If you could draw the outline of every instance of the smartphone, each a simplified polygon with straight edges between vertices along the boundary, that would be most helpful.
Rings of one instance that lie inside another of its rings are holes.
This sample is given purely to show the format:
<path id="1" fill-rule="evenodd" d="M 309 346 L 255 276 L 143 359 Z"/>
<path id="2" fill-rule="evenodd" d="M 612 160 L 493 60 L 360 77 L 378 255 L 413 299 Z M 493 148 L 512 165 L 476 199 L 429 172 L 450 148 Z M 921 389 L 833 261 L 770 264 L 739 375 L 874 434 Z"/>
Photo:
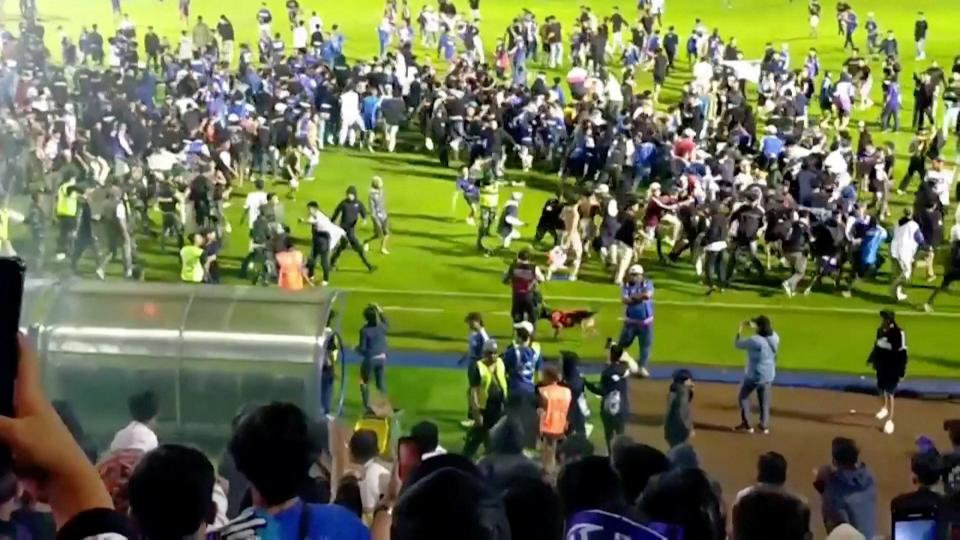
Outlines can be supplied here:
<path id="1" fill-rule="evenodd" d="M 401 437 L 398 442 L 397 462 L 398 466 L 398 473 L 401 481 L 405 481 L 412 470 L 416 468 L 422 461 L 420 450 L 415 441 L 409 437 Z"/>
<path id="2" fill-rule="evenodd" d="M 26 267 L 20 258 L 0 258 L 0 415 L 10 417 L 14 416 L 14 390 L 18 366 L 19 347 L 18 342 L 19 325 L 23 296 Z M 7 468 L 12 461 L 8 447 L 0 445 L 0 468 Z"/>
<path id="3" fill-rule="evenodd" d="M 941 537 L 939 533 L 936 511 L 931 509 L 930 511 L 921 511 L 902 514 L 895 514 L 893 517 L 893 540 L 937 540 Z"/>

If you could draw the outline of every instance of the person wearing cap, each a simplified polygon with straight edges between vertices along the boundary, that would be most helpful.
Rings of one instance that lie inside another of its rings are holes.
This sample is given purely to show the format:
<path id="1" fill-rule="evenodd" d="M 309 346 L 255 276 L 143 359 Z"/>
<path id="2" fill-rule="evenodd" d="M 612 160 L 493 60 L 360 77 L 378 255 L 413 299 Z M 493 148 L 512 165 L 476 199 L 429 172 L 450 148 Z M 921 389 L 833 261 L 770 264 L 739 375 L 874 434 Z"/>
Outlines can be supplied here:
<path id="1" fill-rule="evenodd" d="M 760 423 L 758 429 L 765 434 L 769 433 L 770 425 L 771 391 L 775 377 L 776 363 L 780 346 L 780 336 L 773 330 L 771 322 L 767 316 L 762 315 L 753 319 L 742 322 L 738 328 L 734 344 L 736 348 L 747 351 L 747 361 L 738 396 L 741 421 L 733 430 L 746 433 L 754 433 L 754 428 L 748 419 L 751 395 L 756 392 L 760 408 Z M 740 338 L 746 326 L 755 330 L 755 335 L 745 338 Z"/>
<path id="2" fill-rule="evenodd" d="M 884 433 L 890 434 L 894 433 L 894 397 L 899 383 L 905 375 L 907 363 L 907 342 L 905 333 L 897 324 L 894 312 L 887 310 L 880 311 L 881 323 L 877 330 L 875 343 L 867 362 L 874 368 L 876 375 L 876 382 L 881 401 L 881 408 L 876 415 L 877 420 L 886 420 L 883 429 Z"/>
<path id="3" fill-rule="evenodd" d="M 536 390 L 534 378 L 541 368 L 542 358 L 540 344 L 533 340 L 534 326 L 530 321 L 521 321 L 514 325 L 515 338 L 504 353 L 504 361 L 508 378 L 508 385 L 511 395 L 525 394 L 533 396 Z"/>
<path id="4" fill-rule="evenodd" d="M 331 217 L 331 222 L 339 222 L 340 227 L 344 230 L 346 242 L 336 245 L 331 260 L 331 266 L 335 268 L 344 249 L 349 245 L 358 255 L 368 271 L 372 272 L 376 269 L 367 259 L 362 245 L 356 235 L 355 229 L 359 220 L 366 222 L 367 216 L 367 211 L 364 205 L 357 198 L 357 190 L 355 186 L 349 186 L 346 191 L 346 197 L 339 203 Z"/>
<path id="5" fill-rule="evenodd" d="M 503 360 L 498 354 L 499 349 L 496 340 L 488 339 L 482 346 L 483 356 L 471 364 L 468 373 L 470 388 L 470 410 L 474 423 L 467 435 L 462 453 L 465 457 L 472 458 L 481 445 L 487 446 L 489 439 L 489 431 L 498 422 L 504 411 L 508 392 L 507 371 Z"/>
<path id="6" fill-rule="evenodd" d="M 650 377 L 646 365 L 649 361 L 653 340 L 653 328 L 654 314 L 653 303 L 654 287 L 653 282 L 645 277 L 644 270 L 641 265 L 634 265 L 629 268 L 627 279 L 621 289 L 621 300 L 625 307 L 624 321 L 618 341 L 619 346 L 626 350 L 633 345 L 634 341 L 639 341 L 639 350 L 638 363 L 640 377 Z"/>
<path id="7" fill-rule="evenodd" d="M 519 205 L 522 198 L 523 194 L 519 192 L 514 192 L 506 203 L 501 212 L 498 228 L 498 232 L 502 240 L 502 248 L 509 249 L 512 241 L 520 238 L 521 234 L 518 228 L 526 225 L 519 217 Z"/>
<path id="8" fill-rule="evenodd" d="M 531 255 L 528 249 L 524 248 L 519 251 L 515 260 L 510 265 L 504 275 L 502 282 L 510 285 L 512 294 L 511 317 L 516 324 L 525 321 L 530 323 L 532 334 L 533 326 L 538 319 L 537 298 L 538 284 L 546 280 L 539 266 L 531 261 Z"/>

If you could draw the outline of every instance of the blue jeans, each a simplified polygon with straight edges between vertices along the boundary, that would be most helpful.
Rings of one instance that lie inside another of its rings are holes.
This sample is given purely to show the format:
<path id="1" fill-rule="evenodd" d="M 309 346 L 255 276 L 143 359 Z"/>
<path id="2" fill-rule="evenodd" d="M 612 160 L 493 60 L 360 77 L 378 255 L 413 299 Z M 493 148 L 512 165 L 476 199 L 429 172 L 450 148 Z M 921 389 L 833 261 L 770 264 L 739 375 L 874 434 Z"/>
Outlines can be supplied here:
<path id="1" fill-rule="evenodd" d="M 638 363 L 640 367 L 645 367 L 649 360 L 651 348 L 653 343 L 653 332 L 652 325 L 644 325 L 627 322 L 624 323 L 618 343 L 626 350 L 633 345 L 635 340 L 639 340 L 639 352 Z"/>
<path id="2" fill-rule="evenodd" d="M 332 414 L 332 401 L 334 385 L 334 377 L 332 373 L 328 375 L 326 374 L 321 375 L 320 384 L 320 397 L 322 409 L 325 414 Z"/>
<path id="3" fill-rule="evenodd" d="M 750 425 L 749 419 L 750 397 L 754 392 L 756 392 L 760 408 L 760 424 L 761 428 L 769 428 L 770 412 L 772 393 L 772 383 L 762 383 L 752 380 L 744 379 L 741 384 L 738 397 L 740 409 L 742 425 Z"/>
<path id="4" fill-rule="evenodd" d="M 369 409 L 369 393 L 368 384 L 372 373 L 375 385 L 378 391 L 382 394 L 386 394 L 385 380 L 384 376 L 386 357 L 380 357 L 378 358 L 364 358 L 361 364 L 360 370 L 362 403 L 365 409 Z"/>

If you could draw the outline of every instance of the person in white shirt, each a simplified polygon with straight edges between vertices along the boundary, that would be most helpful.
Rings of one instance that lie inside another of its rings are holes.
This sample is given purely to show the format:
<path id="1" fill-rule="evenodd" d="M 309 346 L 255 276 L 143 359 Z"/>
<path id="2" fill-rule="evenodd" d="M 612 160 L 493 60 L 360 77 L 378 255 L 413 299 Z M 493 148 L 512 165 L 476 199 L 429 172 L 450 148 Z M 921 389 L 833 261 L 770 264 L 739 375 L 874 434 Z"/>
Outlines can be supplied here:
<path id="1" fill-rule="evenodd" d="M 360 472 L 359 485 L 364 518 L 372 518 L 374 511 L 379 503 L 382 495 L 385 491 L 391 476 L 390 470 L 378 461 L 379 451 L 377 434 L 370 430 L 359 430 L 352 435 L 349 442 L 349 448 L 352 461 L 360 466 Z"/>
<path id="2" fill-rule="evenodd" d="M 323 22 L 321 17 L 315 11 L 311 13 L 311 17 L 309 21 L 308 28 L 313 29 L 322 30 L 323 26 Z"/>
<path id="3" fill-rule="evenodd" d="M 178 60 L 185 62 L 189 62 L 193 57 L 193 52 L 194 48 L 192 39 L 184 29 L 181 34 L 178 51 Z"/>
<path id="4" fill-rule="evenodd" d="M 307 28 L 302 20 L 298 21 L 292 32 L 292 48 L 305 54 L 307 50 L 309 35 Z"/>
<path id="5" fill-rule="evenodd" d="M 112 441 L 109 448 L 110 452 L 126 450 L 139 450 L 147 453 L 158 447 L 158 439 L 154 431 L 157 421 L 159 404 L 156 394 L 152 391 L 148 390 L 131 396 L 128 400 L 129 411 L 133 420 L 125 427 L 117 432 Z"/>
<path id="6" fill-rule="evenodd" d="M 364 127 L 360 113 L 360 98 L 355 89 L 350 88 L 340 96 L 341 105 L 340 108 L 340 129 L 337 143 L 341 146 L 348 142 L 351 147 L 355 145 L 358 132 L 362 132 Z"/>
<path id="7" fill-rule="evenodd" d="M 903 284 L 910 281 L 915 258 L 918 251 L 925 241 L 918 224 L 913 218 L 913 213 L 910 208 L 906 208 L 903 215 L 894 231 L 890 251 L 892 257 L 899 267 L 899 276 L 892 282 L 891 291 L 897 301 L 905 301 L 909 297 L 902 291 Z"/>
<path id="8" fill-rule="evenodd" d="M 267 194 L 264 190 L 264 180 L 258 179 L 254 182 L 255 190 L 248 193 L 245 201 L 244 208 L 247 214 L 247 222 L 249 227 L 252 227 L 254 223 L 259 216 L 261 211 L 261 207 L 267 203 Z"/>

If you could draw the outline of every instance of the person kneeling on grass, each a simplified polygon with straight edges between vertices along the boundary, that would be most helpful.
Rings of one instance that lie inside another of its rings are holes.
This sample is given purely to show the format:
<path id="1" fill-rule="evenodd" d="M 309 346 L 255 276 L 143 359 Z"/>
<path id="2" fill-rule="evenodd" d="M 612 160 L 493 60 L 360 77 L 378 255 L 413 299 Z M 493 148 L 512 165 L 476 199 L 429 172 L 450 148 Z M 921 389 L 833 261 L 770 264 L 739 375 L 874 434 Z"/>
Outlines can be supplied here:
<path id="1" fill-rule="evenodd" d="M 907 362 L 906 336 L 902 329 L 897 325 L 894 312 L 884 310 L 880 312 L 881 324 L 876 333 L 876 340 L 868 362 L 874 369 L 876 374 L 877 387 L 881 398 L 882 406 L 875 416 L 879 420 L 886 420 L 883 429 L 884 433 L 890 434 L 894 433 L 894 397 L 897 387 L 905 374 Z"/>

